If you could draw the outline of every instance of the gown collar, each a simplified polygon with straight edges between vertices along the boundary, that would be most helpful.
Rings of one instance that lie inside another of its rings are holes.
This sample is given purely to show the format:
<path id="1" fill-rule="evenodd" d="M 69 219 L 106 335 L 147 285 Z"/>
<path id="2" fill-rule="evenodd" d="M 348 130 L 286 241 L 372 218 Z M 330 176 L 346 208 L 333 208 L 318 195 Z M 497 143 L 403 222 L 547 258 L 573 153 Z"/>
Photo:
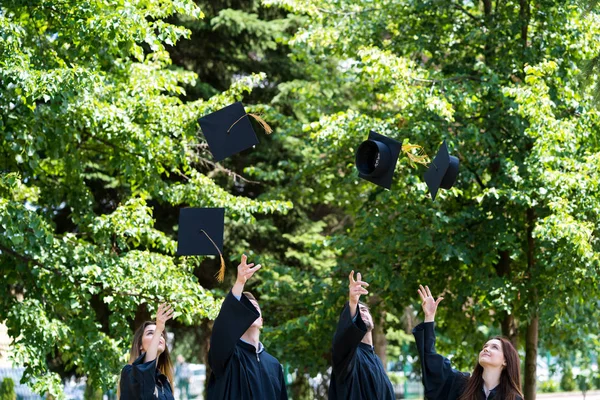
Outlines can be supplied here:
<path id="1" fill-rule="evenodd" d="M 263 344 L 259 341 L 258 349 L 253 345 L 240 338 L 238 344 L 243 348 L 247 350 L 251 350 L 258 354 L 262 353 L 265 349 Z"/>

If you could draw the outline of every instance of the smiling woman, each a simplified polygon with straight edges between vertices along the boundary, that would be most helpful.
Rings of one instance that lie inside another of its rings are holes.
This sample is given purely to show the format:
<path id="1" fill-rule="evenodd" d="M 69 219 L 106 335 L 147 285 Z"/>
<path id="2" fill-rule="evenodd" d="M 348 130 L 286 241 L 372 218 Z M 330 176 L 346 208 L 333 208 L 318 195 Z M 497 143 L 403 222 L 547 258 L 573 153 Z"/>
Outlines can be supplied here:
<path id="1" fill-rule="evenodd" d="M 174 400 L 171 384 L 173 380 L 173 366 L 166 341 L 165 324 L 173 315 L 174 310 L 169 306 L 161 303 L 157 312 L 156 322 L 148 321 L 142 324 L 135 332 L 131 347 L 129 364 L 124 367 L 121 374 L 118 397 L 120 399 L 147 399 Z"/>
<path id="2" fill-rule="evenodd" d="M 524 397 L 521 392 L 520 361 L 518 353 L 510 341 L 502 337 L 495 337 L 487 341 L 483 346 L 472 374 L 457 371 L 451 367 L 450 360 L 436 353 L 435 346 L 434 320 L 437 307 L 443 298 L 434 299 L 428 287 L 420 286 L 418 291 L 422 301 L 422 306 L 425 316 L 424 322 L 416 326 L 413 330 L 422 368 L 422 378 L 426 398 L 433 400 L 520 400 Z"/>

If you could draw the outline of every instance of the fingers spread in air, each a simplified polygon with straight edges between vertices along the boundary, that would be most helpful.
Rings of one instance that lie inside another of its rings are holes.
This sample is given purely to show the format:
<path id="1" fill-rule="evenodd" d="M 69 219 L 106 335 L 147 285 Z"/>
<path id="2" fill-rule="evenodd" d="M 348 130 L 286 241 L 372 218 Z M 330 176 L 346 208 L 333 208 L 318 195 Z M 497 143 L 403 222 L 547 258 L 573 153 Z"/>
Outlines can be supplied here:
<path id="1" fill-rule="evenodd" d="M 422 301 L 426 301 L 425 300 L 427 296 L 426 296 L 424 287 L 421 285 L 420 284 L 418 291 L 418 292 L 420 296 Z"/>

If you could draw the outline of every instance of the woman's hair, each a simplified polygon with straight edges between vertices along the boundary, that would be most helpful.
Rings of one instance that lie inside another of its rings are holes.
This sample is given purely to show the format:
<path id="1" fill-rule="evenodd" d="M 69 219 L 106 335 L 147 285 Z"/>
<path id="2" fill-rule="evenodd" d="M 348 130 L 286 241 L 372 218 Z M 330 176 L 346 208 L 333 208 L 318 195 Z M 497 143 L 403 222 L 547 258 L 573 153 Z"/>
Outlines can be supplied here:
<path id="1" fill-rule="evenodd" d="M 142 341 L 145 330 L 149 325 L 156 325 L 156 321 L 146 321 L 135 331 L 130 352 L 129 364 L 131 364 L 142 355 Z M 165 340 L 165 348 L 162 354 L 158 355 L 157 367 L 162 374 L 164 374 L 172 385 L 174 381 L 174 368 L 170 356 L 169 350 Z M 120 382 L 118 388 L 117 398 L 120 398 Z M 166 331 L 163 331 L 164 335 L 166 339 Z"/>
<path id="2" fill-rule="evenodd" d="M 523 398 L 521 390 L 520 361 L 518 353 L 510 341 L 501 336 L 497 336 L 489 340 L 495 339 L 500 341 L 506 364 L 501 373 L 498 389 L 497 398 L 505 400 L 516 400 L 518 395 Z M 468 379 L 463 393 L 459 399 L 462 400 L 474 400 L 478 399 L 483 387 L 483 368 L 478 361 L 472 374 Z"/>

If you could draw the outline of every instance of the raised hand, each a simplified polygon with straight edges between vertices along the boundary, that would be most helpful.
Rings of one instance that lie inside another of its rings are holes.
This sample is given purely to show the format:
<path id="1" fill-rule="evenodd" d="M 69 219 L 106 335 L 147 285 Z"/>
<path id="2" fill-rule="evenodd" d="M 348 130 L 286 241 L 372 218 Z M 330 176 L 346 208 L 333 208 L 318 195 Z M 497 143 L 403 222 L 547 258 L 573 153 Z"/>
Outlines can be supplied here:
<path id="1" fill-rule="evenodd" d="M 422 308 L 425 315 L 425 322 L 433 322 L 435 318 L 436 311 L 439 304 L 444 298 L 440 297 L 436 300 L 434 299 L 428 286 L 423 287 L 421 284 L 418 291 L 422 301 Z"/>
<path id="2" fill-rule="evenodd" d="M 161 331 L 164 330 L 166 322 L 173 317 L 174 311 L 171 305 L 164 303 L 159 305 L 157 312 L 156 319 L 156 328 Z"/>
<path id="3" fill-rule="evenodd" d="M 261 265 L 259 264 L 255 266 L 254 263 L 247 264 L 247 256 L 243 253 L 241 260 L 241 262 L 238 266 L 238 272 L 236 282 L 232 289 L 232 293 L 239 299 L 243 292 L 244 286 L 248 279 L 250 279 L 255 272 L 261 268 Z"/>
<path id="4" fill-rule="evenodd" d="M 244 253 L 242 256 L 241 262 L 238 266 L 238 273 L 236 282 L 243 284 L 245 284 L 249 278 L 251 278 L 254 273 L 262 267 L 259 263 L 256 267 L 254 263 L 247 264 L 247 257 Z"/>
<path id="5" fill-rule="evenodd" d="M 353 269 L 349 275 L 349 301 L 351 310 L 355 310 L 358 303 L 361 295 L 365 295 L 369 292 L 364 288 L 369 286 L 368 282 L 363 282 L 362 278 L 360 273 L 357 273 L 357 280 L 354 279 L 354 272 Z"/>
<path id="6" fill-rule="evenodd" d="M 165 322 L 172 318 L 174 313 L 174 309 L 169 305 L 165 303 L 159 305 L 157 312 L 156 319 L 156 325 L 151 342 L 146 348 L 145 363 L 157 359 L 164 349 L 160 350 L 159 346 L 161 338 L 164 338 L 163 334 L 165 327 Z"/>

